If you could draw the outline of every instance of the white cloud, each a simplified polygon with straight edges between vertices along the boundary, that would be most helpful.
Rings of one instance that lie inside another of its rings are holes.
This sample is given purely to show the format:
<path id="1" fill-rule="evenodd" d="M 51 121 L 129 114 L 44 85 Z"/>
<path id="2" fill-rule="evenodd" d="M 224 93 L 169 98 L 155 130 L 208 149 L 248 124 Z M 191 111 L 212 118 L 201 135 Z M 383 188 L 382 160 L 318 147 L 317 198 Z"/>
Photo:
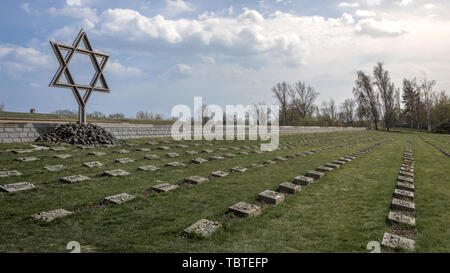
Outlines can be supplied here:
<path id="1" fill-rule="evenodd" d="M 51 64 L 50 57 L 33 48 L 27 48 L 19 46 L 13 45 L 0 45 L 0 65 L 8 70 L 12 74 L 17 75 L 23 72 L 35 71 L 47 67 Z"/>
<path id="2" fill-rule="evenodd" d="M 166 3 L 167 9 L 171 11 L 176 14 L 186 12 L 190 12 L 194 10 L 194 8 L 188 3 L 182 0 L 166 0 Z"/>
<path id="3" fill-rule="evenodd" d="M 30 5 L 30 3 L 26 2 L 27 3 L 23 3 L 21 6 L 21 9 L 25 11 L 26 13 L 31 14 L 32 12 Z"/>
<path id="4" fill-rule="evenodd" d="M 377 6 L 381 5 L 382 1 L 383 0 L 368 0 L 366 1 L 367 5 L 372 6 Z"/>
<path id="5" fill-rule="evenodd" d="M 376 13 L 374 11 L 368 10 L 357 10 L 355 13 L 356 16 L 361 17 L 372 17 L 376 16 Z"/>
<path id="6" fill-rule="evenodd" d="M 437 6 L 436 5 L 429 3 L 427 4 L 425 4 L 424 7 L 429 10 L 433 9 Z"/>
<path id="7" fill-rule="evenodd" d="M 176 67 L 178 72 L 184 74 L 190 73 L 192 70 L 192 69 L 189 65 L 180 63 L 181 64 L 177 64 Z"/>
<path id="8" fill-rule="evenodd" d="M 397 4 L 397 5 L 401 7 L 404 7 L 409 5 L 414 2 L 412 1 L 414 0 L 402 0 L 395 3 Z"/>
<path id="9" fill-rule="evenodd" d="M 66 0 L 66 4 L 70 6 L 81 6 L 81 0 Z"/>
<path id="10" fill-rule="evenodd" d="M 130 66 L 125 66 L 118 62 L 110 61 L 107 65 L 105 69 L 106 72 L 109 72 L 117 76 L 122 76 L 127 77 L 132 76 L 136 76 L 138 77 L 142 75 L 142 71 L 138 68 Z"/>
<path id="11" fill-rule="evenodd" d="M 353 3 L 343 2 L 341 3 L 337 6 L 342 7 L 347 7 L 354 8 L 359 7 L 359 3 L 355 2 Z"/>
<path id="12" fill-rule="evenodd" d="M 411 26 L 407 22 L 401 21 L 390 21 L 385 19 L 377 20 L 370 18 L 366 18 L 368 19 L 363 19 L 358 22 L 356 28 L 357 32 L 361 34 L 365 34 L 377 37 L 378 36 L 400 36 L 411 32 L 412 30 Z"/>

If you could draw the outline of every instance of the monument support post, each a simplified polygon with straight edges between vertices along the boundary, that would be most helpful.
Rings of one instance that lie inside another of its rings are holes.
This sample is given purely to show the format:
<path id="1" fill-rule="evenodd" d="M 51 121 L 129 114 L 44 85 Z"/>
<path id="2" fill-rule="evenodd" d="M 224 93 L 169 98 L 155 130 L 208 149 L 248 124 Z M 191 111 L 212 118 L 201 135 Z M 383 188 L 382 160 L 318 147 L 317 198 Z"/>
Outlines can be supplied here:
<path id="1" fill-rule="evenodd" d="M 86 118 L 86 106 L 84 106 L 80 104 L 79 106 L 78 115 L 79 115 L 78 122 L 80 124 L 86 124 L 87 119 Z"/>

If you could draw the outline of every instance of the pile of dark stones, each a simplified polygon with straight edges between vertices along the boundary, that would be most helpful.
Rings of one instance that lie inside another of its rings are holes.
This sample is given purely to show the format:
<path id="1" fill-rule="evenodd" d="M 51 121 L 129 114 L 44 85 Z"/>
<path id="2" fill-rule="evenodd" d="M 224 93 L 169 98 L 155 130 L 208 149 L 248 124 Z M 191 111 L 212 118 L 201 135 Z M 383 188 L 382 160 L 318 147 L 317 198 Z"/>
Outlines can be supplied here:
<path id="1" fill-rule="evenodd" d="M 77 145 L 102 145 L 106 144 L 111 145 L 120 145 L 121 141 L 114 136 L 103 128 L 99 126 L 90 123 L 84 124 L 73 123 L 69 124 L 62 124 L 57 126 L 38 138 L 35 142 L 42 142 L 53 143 L 57 144 L 62 143 Z"/>

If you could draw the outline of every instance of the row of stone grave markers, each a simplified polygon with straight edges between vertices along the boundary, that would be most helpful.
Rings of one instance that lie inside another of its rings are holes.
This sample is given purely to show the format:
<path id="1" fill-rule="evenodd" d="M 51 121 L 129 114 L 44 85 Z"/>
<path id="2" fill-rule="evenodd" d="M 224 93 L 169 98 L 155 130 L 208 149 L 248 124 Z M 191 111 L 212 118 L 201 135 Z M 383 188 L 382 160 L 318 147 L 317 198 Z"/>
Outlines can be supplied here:
<path id="1" fill-rule="evenodd" d="M 8 192 L 23 190 L 33 189 L 36 187 L 28 182 L 19 182 L 21 183 L 9 184 L 0 187 L 0 190 Z M 61 183 L 71 184 L 91 179 L 83 175 L 79 175 L 75 175 L 59 178 Z M 112 177 L 129 175 L 130 173 L 120 169 L 113 169 L 115 170 L 104 171 L 102 176 L 112 176 Z M 247 168 L 237 167 L 230 170 L 233 172 L 245 172 L 249 170 L 249 168 L 257 168 L 264 165 L 258 164 L 253 164 Z M 138 171 L 155 171 L 161 169 L 157 167 L 150 165 L 138 167 Z M 53 172 L 64 169 L 64 165 L 55 165 L 53 166 L 49 166 L 43 167 L 46 169 Z M 91 168 L 102 166 L 102 163 L 96 161 L 92 162 L 87 162 L 83 165 Z M 226 154 L 223 156 L 212 156 L 208 159 L 212 161 L 214 160 L 221 159 L 227 157 L 232 157 L 237 156 L 234 154 Z M 347 144 L 330 147 L 317 150 L 317 151 L 324 150 L 328 150 L 352 145 L 357 143 L 347 143 Z M 192 164 L 200 164 L 209 161 L 201 158 L 192 158 Z M 272 164 L 278 161 L 284 161 L 288 158 L 278 157 L 274 160 L 269 160 L 263 163 L 266 164 Z M 178 162 L 170 162 L 165 165 L 171 167 L 185 166 L 186 164 Z M 135 162 L 128 158 L 121 158 L 116 160 L 116 162 L 123 163 Z M 16 171 L 7 171 L 7 176 L 17 175 L 21 175 L 21 173 Z M 224 173 L 217 172 L 212 174 L 213 177 L 221 177 L 225 176 Z M 314 153 L 316 150 L 299 154 L 303 156 Z M 256 146 L 242 146 L 241 148 L 251 149 Z M 241 152 L 240 155 L 247 155 L 247 152 Z M 292 149 L 298 146 L 290 146 Z M 234 150 L 237 147 L 230 147 Z M 292 155 L 291 158 L 295 158 Z M 2 172 L 1 175 L 6 172 Z M 366 140 L 371 141 L 372 139 Z M 187 183 L 192 183 L 192 181 Z"/>
<path id="2" fill-rule="evenodd" d="M 378 146 L 392 140 L 387 140 L 382 142 L 376 143 L 368 147 L 357 152 L 353 153 L 348 156 L 339 158 L 338 160 L 326 164 L 308 172 L 306 175 L 299 176 L 294 178 L 293 182 L 284 182 L 279 185 L 278 191 L 266 190 L 258 194 L 257 200 L 265 203 L 275 205 L 281 204 L 290 193 L 292 195 L 297 193 L 310 184 L 318 181 L 329 172 L 347 163 L 368 152 Z M 185 229 L 184 232 L 187 235 L 191 235 L 196 234 L 202 236 L 209 237 L 221 226 L 219 222 L 206 219 L 201 219 Z M 232 213 L 236 216 L 241 218 L 257 216 L 261 214 L 262 210 L 261 206 L 244 202 L 238 202 L 228 208 L 228 212 Z"/>
<path id="3" fill-rule="evenodd" d="M 437 145 L 425 139 L 421 136 L 419 134 L 419 138 L 426 143 L 432 146 L 441 152 L 445 155 L 450 157 L 450 153 L 444 149 Z"/>
<path id="4" fill-rule="evenodd" d="M 62 209 L 57 209 L 50 211 L 45 211 L 32 215 L 31 218 L 35 220 L 39 220 L 49 222 L 57 218 L 72 215 L 73 212 Z M 136 197 L 125 192 L 117 195 L 108 196 L 103 199 L 102 204 L 114 204 L 119 205 L 132 200 Z M 177 188 L 180 186 L 167 183 L 162 183 L 151 188 L 158 192 L 166 192 Z M 73 176 L 61 178 L 61 181 L 65 183 L 74 183 L 90 179 L 91 178 L 81 175 L 75 175 Z M 194 176 L 184 179 L 184 183 L 192 184 L 196 184 L 209 181 L 209 178 L 198 176 Z M 344 144 L 331 147 L 314 150 L 298 154 L 295 156 L 304 156 L 316 153 L 322 150 L 330 150 L 348 146 L 352 144 Z M 254 163 L 248 168 L 236 167 L 231 169 L 232 172 L 245 172 L 251 170 L 251 168 L 259 168 L 265 165 Z M 119 176 L 128 175 L 129 173 L 119 169 L 117 170 L 105 171 L 102 175 L 113 176 Z M 228 175 L 228 172 L 217 171 L 212 173 L 210 177 L 215 178 L 223 177 Z M 287 160 L 286 158 L 278 157 L 273 161 L 263 163 L 266 165 Z M 287 159 L 296 158 L 293 156 L 288 156 Z M 203 225 L 207 225 L 205 221 Z"/>
<path id="5" fill-rule="evenodd" d="M 415 211 L 415 204 L 413 203 L 414 197 L 414 161 L 411 144 L 411 138 L 409 135 L 406 145 L 403 158 L 403 163 L 400 169 L 397 181 L 397 185 L 394 191 L 393 198 L 391 204 L 391 210 L 388 215 L 387 222 L 394 234 L 386 232 L 383 234 L 382 245 L 386 247 L 397 249 L 403 248 L 411 251 L 415 250 L 415 241 L 411 239 L 400 236 L 405 230 L 414 230 L 416 226 L 416 223 L 414 215 Z"/>

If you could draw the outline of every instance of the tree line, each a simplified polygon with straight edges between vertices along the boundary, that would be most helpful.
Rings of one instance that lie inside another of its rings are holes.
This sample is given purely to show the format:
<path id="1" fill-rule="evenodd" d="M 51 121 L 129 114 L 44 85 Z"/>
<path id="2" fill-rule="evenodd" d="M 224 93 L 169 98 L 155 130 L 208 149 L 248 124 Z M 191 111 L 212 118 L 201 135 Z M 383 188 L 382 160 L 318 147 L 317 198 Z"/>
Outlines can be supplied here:
<path id="1" fill-rule="evenodd" d="M 385 69 L 382 63 L 378 63 L 373 69 L 372 73 L 367 73 L 361 70 L 357 72 L 355 83 L 352 91 L 353 97 L 345 99 L 341 104 L 337 105 L 333 99 L 324 102 L 319 106 L 315 104 L 319 93 L 314 88 L 302 81 L 298 81 L 293 84 L 282 82 L 276 84 L 271 90 L 280 107 L 280 125 L 301 125 L 365 127 L 377 129 L 384 128 L 388 130 L 395 127 L 407 127 L 421 129 L 426 129 L 430 132 L 449 122 L 450 116 L 450 98 L 445 91 L 435 91 L 436 82 L 425 77 L 421 80 L 404 78 L 401 87 L 397 87 L 391 79 L 389 71 Z"/>

